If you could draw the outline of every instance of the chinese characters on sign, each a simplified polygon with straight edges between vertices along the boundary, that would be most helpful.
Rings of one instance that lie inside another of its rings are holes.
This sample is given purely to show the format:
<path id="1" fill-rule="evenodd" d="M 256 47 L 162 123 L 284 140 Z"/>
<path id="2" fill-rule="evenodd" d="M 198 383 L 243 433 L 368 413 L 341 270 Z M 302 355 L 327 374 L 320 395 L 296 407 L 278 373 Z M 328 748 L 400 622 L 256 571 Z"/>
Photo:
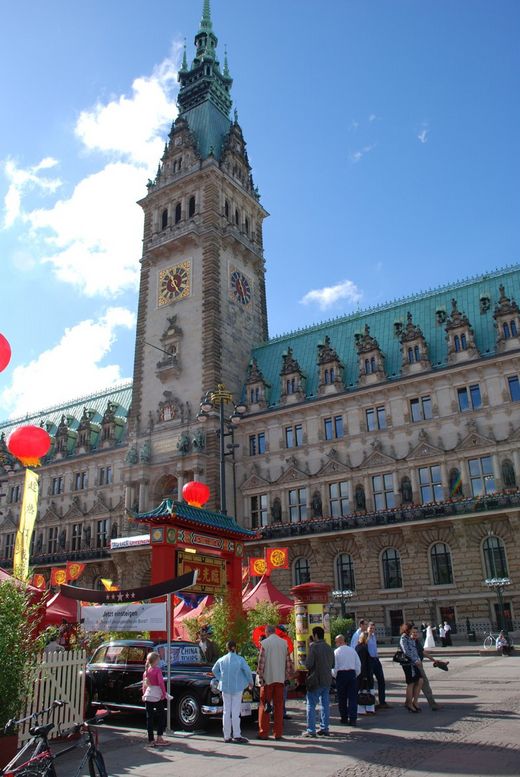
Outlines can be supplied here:
<path id="1" fill-rule="evenodd" d="M 226 583 L 226 579 L 225 560 L 216 557 L 197 554 L 187 553 L 183 551 L 179 551 L 177 555 L 177 574 L 182 575 L 188 572 L 198 570 L 198 576 L 197 583 L 191 587 L 190 591 L 205 593 L 223 593 Z"/>

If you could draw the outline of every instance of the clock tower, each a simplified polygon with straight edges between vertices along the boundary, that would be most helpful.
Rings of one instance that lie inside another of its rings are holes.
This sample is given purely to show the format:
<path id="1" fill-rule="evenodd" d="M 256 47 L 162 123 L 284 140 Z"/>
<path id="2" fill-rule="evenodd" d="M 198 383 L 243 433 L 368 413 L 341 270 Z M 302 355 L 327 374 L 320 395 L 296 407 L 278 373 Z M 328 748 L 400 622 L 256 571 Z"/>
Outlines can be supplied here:
<path id="1" fill-rule="evenodd" d="M 217 439 L 213 429 L 200 426 L 196 419 L 201 397 L 221 383 L 239 399 L 252 347 L 267 338 L 267 330 L 262 225 L 266 215 L 253 182 L 246 145 L 236 112 L 231 118 L 231 79 L 226 54 L 221 68 L 217 53 L 217 38 L 213 31 L 209 0 L 204 0 L 202 18 L 195 39 L 195 56 L 189 66 L 186 48 L 179 74 L 178 116 L 172 125 L 154 180 L 147 183 L 148 193 L 139 203 L 145 211 L 132 402 L 129 430 L 130 446 L 125 475 L 127 486 L 127 506 L 144 510 L 156 505 L 161 497 L 179 494 L 184 480 L 201 477 L 211 487 L 213 507 L 218 503 L 218 466 Z"/>

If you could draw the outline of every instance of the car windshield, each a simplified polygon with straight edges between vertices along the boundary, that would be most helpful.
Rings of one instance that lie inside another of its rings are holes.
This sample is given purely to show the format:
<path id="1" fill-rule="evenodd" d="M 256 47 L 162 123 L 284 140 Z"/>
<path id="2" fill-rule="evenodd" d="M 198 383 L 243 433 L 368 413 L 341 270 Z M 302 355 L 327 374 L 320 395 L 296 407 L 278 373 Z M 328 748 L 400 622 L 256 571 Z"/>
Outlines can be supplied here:
<path id="1" fill-rule="evenodd" d="M 170 650 L 171 664 L 181 665 L 206 664 L 200 648 L 197 644 L 170 644 Z M 167 646 L 163 645 L 156 648 L 159 654 L 163 665 L 167 665 Z"/>

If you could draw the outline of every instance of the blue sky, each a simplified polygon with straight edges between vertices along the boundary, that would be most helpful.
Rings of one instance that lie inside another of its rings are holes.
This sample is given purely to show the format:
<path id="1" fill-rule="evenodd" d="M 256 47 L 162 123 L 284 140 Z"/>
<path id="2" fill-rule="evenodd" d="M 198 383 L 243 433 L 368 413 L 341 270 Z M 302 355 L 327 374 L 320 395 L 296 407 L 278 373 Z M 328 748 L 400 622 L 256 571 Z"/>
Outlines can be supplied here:
<path id="1" fill-rule="evenodd" d="M 264 230 L 270 334 L 277 334 L 520 260 L 519 192 L 520 169 L 518 77 L 520 70 L 520 6 L 516 0 L 430 0 L 334 0 L 318 3 L 313 0 L 212 0 L 212 14 L 221 57 L 227 44 L 235 101 L 264 207 L 271 213 Z M 87 3 L 31 0 L 19 5 L 3 0 L 0 56 L 4 109 L 0 130 L 0 256 L 2 299 L 0 330 L 13 344 L 13 362 L 0 376 L 0 418 L 19 415 L 131 378 L 142 217 L 135 201 L 145 193 L 146 179 L 154 173 L 170 123 L 175 116 L 176 72 L 184 36 L 191 58 L 203 0 L 91 0 Z"/>

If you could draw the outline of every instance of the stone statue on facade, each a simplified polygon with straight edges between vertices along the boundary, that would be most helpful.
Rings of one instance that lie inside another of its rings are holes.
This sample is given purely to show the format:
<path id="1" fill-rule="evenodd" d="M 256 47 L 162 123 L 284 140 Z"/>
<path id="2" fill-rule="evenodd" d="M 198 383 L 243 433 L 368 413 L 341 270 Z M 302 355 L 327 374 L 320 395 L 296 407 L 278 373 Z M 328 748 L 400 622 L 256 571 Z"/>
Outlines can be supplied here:
<path id="1" fill-rule="evenodd" d="M 311 504 L 311 510 L 313 518 L 317 518 L 322 517 L 323 513 L 322 506 L 322 501 L 320 492 L 317 489 L 313 494 Z"/>
<path id="2" fill-rule="evenodd" d="M 138 455 L 136 446 L 131 446 L 133 447 L 129 448 L 126 456 L 125 461 L 128 464 L 132 465 L 137 463 L 138 461 Z"/>
<path id="3" fill-rule="evenodd" d="M 190 441 L 189 436 L 185 433 L 181 434 L 177 443 L 177 448 L 182 455 L 186 455 L 190 450 Z"/>
<path id="4" fill-rule="evenodd" d="M 511 461 L 506 459 L 502 463 L 501 469 L 502 471 L 502 477 L 503 483 L 506 488 L 512 488 L 516 487 L 516 478 L 514 469 Z"/>
<path id="5" fill-rule="evenodd" d="M 413 495 L 411 482 L 409 477 L 406 476 L 401 479 L 400 489 L 401 497 L 402 504 L 411 504 L 413 501 Z"/>
<path id="6" fill-rule="evenodd" d="M 271 508 L 271 514 L 272 520 L 280 522 L 282 519 L 281 501 L 277 496 L 273 501 Z"/>
<path id="7" fill-rule="evenodd" d="M 151 449 L 149 441 L 145 441 L 141 449 L 140 454 L 140 463 L 149 463 L 151 459 Z"/>
<path id="8" fill-rule="evenodd" d="M 358 484 L 355 489 L 355 505 L 357 511 L 366 511 L 366 500 L 364 488 L 361 484 Z"/>

